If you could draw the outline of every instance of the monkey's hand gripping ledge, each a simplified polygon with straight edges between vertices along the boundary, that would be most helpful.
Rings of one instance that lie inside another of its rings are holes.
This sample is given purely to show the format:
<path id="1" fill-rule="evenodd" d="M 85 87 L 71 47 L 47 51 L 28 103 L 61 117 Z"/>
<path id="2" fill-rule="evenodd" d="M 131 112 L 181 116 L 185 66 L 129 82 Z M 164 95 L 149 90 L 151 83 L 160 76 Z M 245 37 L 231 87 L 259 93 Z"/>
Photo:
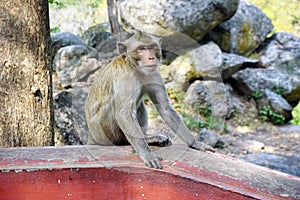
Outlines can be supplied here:
<path id="1" fill-rule="evenodd" d="M 196 151 L 181 145 L 172 145 L 172 146 L 152 149 L 163 158 L 163 170 L 150 169 L 134 154 L 129 146 L 116 147 L 100 146 L 79 146 L 12 148 L 0 149 L 0 200 L 12 199 L 16 200 L 21 199 L 106 199 L 150 199 L 156 200 L 161 199 L 165 200 L 198 199 L 284 199 L 300 199 L 300 178 L 271 170 L 238 160 L 221 154 Z"/>

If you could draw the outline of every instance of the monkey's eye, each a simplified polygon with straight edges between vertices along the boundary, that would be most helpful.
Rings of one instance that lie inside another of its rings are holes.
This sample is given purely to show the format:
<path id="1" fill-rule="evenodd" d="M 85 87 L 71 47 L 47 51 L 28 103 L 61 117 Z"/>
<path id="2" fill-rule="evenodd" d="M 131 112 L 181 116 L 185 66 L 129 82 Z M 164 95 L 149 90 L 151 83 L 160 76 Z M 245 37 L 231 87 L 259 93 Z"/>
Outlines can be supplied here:
<path id="1" fill-rule="evenodd" d="M 141 45 L 139 46 L 138 46 L 137 50 L 142 51 L 147 50 L 149 48 L 145 45 Z"/>
<path id="2" fill-rule="evenodd" d="M 153 50 L 157 50 L 159 48 L 157 44 L 153 44 L 149 46 L 149 49 Z"/>

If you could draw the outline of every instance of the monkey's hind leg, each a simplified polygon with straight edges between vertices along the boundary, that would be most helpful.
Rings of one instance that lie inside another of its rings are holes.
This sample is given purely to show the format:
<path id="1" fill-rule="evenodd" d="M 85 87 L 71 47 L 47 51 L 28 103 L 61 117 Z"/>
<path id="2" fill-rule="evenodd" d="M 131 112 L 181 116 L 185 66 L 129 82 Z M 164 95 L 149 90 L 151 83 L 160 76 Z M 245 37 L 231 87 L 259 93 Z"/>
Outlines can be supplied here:
<path id="1" fill-rule="evenodd" d="M 158 147 L 168 146 L 172 144 L 171 140 L 165 135 L 160 133 L 157 133 L 153 134 L 147 134 L 145 137 L 148 144 L 152 146 L 160 146 Z"/>

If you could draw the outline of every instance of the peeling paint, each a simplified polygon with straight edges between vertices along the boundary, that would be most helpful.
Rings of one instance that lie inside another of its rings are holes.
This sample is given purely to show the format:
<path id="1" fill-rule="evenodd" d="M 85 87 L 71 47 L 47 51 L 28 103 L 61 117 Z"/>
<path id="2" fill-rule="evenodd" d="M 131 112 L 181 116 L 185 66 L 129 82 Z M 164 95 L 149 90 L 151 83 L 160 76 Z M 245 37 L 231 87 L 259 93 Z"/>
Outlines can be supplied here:
<path id="1" fill-rule="evenodd" d="M 130 146 L 111 147 L 101 146 L 58 147 L 52 148 L 43 147 L 27 148 L 16 148 L 0 149 L 0 182 L 6 182 L 5 186 L 0 184 L 1 196 L 15 195 L 13 199 L 25 199 L 19 197 L 21 187 L 24 194 L 28 195 L 28 199 L 33 199 L 35 194 L 46 195 L 45 199 L 60 199 L 68 197 L 79 199 L 84 195 L 98 195 L 103 194 L 112 199 L 112 195 L 126 195 L 121 197 L 142 197 L 146 199 L 157 199 L 156 194 L 164 194 L 165 199 L 177 199 L 186 196 L 190 199 L 213 198 L 220 195 L 233 199 L 300 199 L 300 178 L 277 172 L 220 154 L 203 152 L 192 150 L 182 145 L 173 145 L 168 147 L 158 148 L 154 151 L 163 158 L 162 162 L 164 169 L 160 170 L 147 168 L 143 163 L 132 151 Z M 91 184 L 95 187 L 104 189 L 90 191 L 86 186 Z M 43 190 L 36 191 L 35 187 L 43 187 Z M 53 192 L 59 183 L 59 191 Z M 93 159 L 84 159 L 92 155 Z M 121 194 L 114 192 L 122 190 Z M 110 196 L 105 195 L 111 191 Z M 202 194 L 209 195 L 204 198 Z"/>

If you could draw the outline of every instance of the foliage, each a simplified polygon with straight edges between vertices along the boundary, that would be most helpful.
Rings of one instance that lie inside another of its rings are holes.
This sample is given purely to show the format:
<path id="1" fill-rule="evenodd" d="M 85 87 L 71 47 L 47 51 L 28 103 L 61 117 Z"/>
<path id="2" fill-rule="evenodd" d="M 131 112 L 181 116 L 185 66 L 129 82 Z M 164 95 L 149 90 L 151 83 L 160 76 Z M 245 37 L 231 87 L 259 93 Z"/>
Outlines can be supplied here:
<path id="1" fill-rule="evenodd" d="M 253 3 L 256 5 L 271 19 L 274 26 L 274 30 L 275 32 L 279 31 L 283 31 L 292 32 L 298 35 L 300 35 L 300 5 L 299 0 L 284 0 L 286 1 L 278 0 L 251 0 L 249 1 Z"/>
<path id="2" fill-rule="evenodd" d="M 73 5 L 81 5 L 88 6 L 96 8 L 105 0 L 87 0 L 83 1 L 79 0 L 48 0 L 49 4 L 51 5 L 55 5 L 61 7 L 63 7 Z"/>
<path id="3" fill-rule="evenodd" d="M 282 95 L 284 91 L 284 89 L 283 88 L 279 88 L 275 87 L 272 91 L 278 94 L 278 95 Z"/>
<path id="4" fill-rule="evenodd" d="M 51 35 L 52 33 L 56 33 L 60 32 L 60 28 L 58 27 L 51 27 L 50 30 Z"/>
<path id="5" fill-rule="evenodd" d="M 284 123 L 285 121 L 285 117 L 283 115 L 279 114 L 274 111 L 273 110 L 270 105 L 265 105 L 267 106 L 262 107 L 259 111 L 260 116 L 262 120 L 267 120 L 267 119 L 271 120 L 274 124 L 278 124 L 279 125 Z"/>
<path id="6" fill-rule="evenodd" d="M 297 107 L 294 108 L 292 113 L 293 117 L 293 120 L 291 121 L 293 124 L 300 125 L 300 101 L 297 106 Z"/>
<path id="7" fill-rule="evenodd" d="M 257 91 L 253 91 L 250 96 L 255 99 L 255 100 L 260 99 L 263 97 L 263 92 L 259 90 L 255 90 Z"/>
<path id="8" fill-rule="evenodd" d="M 48 0 L 48 3 L 51 4 L 56 4 L 56 5 L 60 4 L 58 1 L 54 0 Z"/>
<path id="9" fill-rule="evenodd" d="M 188 127 L 189 129 L 197 132 L 201 130 L 203 128 L 219 130 L 223 131 L 224 127 L 223 126 L 223 119 L 215 117 L 211 115 L 211 108 L 204 108 L 199 104 L 195 104 L 193 108 L 189 108 L 186 106 L 184 101 L 185 93 L 175 89 L 169 88 L 168 87 L 167 91 L 170 98 L 173 106 L 177 112 L 181 114 L 185 123 Z"/>
<path id="10" fill-rule="evenodd" d="M 88 0 L 84 1 L 74 0 L 51 0 L 49 2 L 50 12 L 49 10 L 50 18 L 50 26 L 53 31 L 54 32 L 58 30 L 64 32 L 70 32 L 76 35 L 81 35 L 87 30 L 91 27 L 98 24 L 108 22 L 107 6 L 105 0 Z"/>

